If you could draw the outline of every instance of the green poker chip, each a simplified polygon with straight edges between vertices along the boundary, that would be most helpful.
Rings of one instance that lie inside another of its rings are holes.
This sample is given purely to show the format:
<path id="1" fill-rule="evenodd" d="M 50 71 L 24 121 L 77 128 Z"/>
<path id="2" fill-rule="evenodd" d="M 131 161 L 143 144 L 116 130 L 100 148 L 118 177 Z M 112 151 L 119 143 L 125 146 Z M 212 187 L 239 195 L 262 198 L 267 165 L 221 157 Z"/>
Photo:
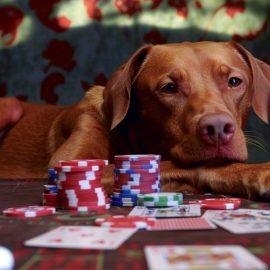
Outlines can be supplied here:
<path id="1" fill-rule="evenodd" d="M 154 193 L 142 194 L 138 195 L 138 199 L 139 199 L 145 202 L 150 202 L 165 203 L 173 201 L 183 201 L 183 197 L 182 193 L 176 193 L 165 192 L 161 193 Z"/>
<path id="2" fill-rule="evenodd" d="M 137 204 L 138 206 L 153 207 L 170 207 L 177 206 L 183 204 L 183 200 L 179 199 L 181 200 L 174 200 L 166 202 L 154 202 L 144 201 L 140 199 L 138 199 Z"/>

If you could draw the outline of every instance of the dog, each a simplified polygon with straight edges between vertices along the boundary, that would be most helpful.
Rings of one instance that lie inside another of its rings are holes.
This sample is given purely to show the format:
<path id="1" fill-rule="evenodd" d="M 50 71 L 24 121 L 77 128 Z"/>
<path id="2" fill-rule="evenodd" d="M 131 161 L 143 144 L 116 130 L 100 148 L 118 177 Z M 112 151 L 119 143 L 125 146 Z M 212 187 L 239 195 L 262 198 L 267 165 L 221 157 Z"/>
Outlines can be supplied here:
<path id="1" fill-rule="evenodd" d="M 162 155 L 161 174 L 162 190 L 179 191 L 227 193 L 247 197 L 268 196 L 270 188 L 270 163 L 256 164 L 245 164 L 248 154 L 243 129 L 247 120 L 248 112 L 251 105 L 260 118 L 268 122 L 268 102 L 270 95 L 270 69 L 268 65 L 253 57 L 246 49 L 234 42 L 204 42 L 193 43 L 187 42 L 177 44 L 155 45 L 147 45 L 137 50 L 128 61 L 115 72 L 105 87 L 93 86 L 79 103 L 69 106 L 38 105 L 26 103 L 21 103 L 24 113 L 23 117 L 5 135 L 0 144 L 0 178 L 35 178 L 46 177 L 47 167 L 55 165 L 61 159 L 85 159 L 96 158 L 113 160 L 113 156 L 117 154 L 144 153 L 156 153 Z M 108 191 L 112 185 L 112 165 L 105 172 L 104 183 Z"/>

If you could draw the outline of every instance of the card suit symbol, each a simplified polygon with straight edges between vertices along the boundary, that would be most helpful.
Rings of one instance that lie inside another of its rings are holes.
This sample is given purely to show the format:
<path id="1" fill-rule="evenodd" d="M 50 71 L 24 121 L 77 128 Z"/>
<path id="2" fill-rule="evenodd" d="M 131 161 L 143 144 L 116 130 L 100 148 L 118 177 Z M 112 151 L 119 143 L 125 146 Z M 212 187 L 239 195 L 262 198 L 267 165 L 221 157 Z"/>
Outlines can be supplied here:
<path id="1" fill-rule="evenodd" d="M 108 232 L 111 233 L 117 233 L 121 231 L 118 229 L 109 229 Z"/>
<path id="2" fill-rule="evenodd" d="M 102 239 L 100 240 L 94 241 L 94 243 L 102 245 L 105 245 L 106 241 Z"/>
<path id="3" fill-rule="evenodd" d="M 49 242 L 57 243 L 61 243 L 63 240 L 60 238 L 53 238 L 55 239 L 50 239 Z"/>
<path id="4" fill-rule="evenodd" d="M 69 231 L 72 232 L 76 232 L 82 230 L 79 228 L 69 228 Z"/>
<path id="5" fill-rule="evenodd" d="M 82 237 L 91 237 L 95 235 L 94 233 L 83 233 L 79 235 Z"/>

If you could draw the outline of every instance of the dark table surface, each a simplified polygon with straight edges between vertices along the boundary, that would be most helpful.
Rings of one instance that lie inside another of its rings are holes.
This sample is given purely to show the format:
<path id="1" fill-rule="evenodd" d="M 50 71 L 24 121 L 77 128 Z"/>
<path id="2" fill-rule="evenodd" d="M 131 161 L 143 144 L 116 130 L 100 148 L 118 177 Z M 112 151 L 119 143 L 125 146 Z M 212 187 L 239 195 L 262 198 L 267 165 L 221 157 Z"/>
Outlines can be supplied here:
<path id="1" fill-rule="evenodd" d="M 64 249 L 32 248 L 23 246 L 24 241 L 61 225 L 92 225 L 96 215 L 77 214 L 63 211 L 59 211 L 56 215 L 26 219 L 20 219 L 12 217 L 5 217 L 0 214 L 0 245 L 7 247 L 12 251 L 15 257 L 15 269 L 30 269 L 93 269 L 100 270 L 104 269 L 131 270 L 147 269 L 147 267 L 143 249 L 145 245 L 159 245 L 166 244 L 191 245 L 198 244 L 215 245 L 219 244 L 230 245 L 235 244 L 244 246 L 263 261 L 270 266 L 270 233 L 246 234 L 238 235 L 230 233 L 220 228 L 214 230 L 184 231 L 173 231 L 151 232 L 143 230 L 139 230 L 135 234 L 116 250 L 110 251 Z M 43 185 L 47 180 L 0 180 L 0 211 L 9 207 L 15 207 L 40 204 Z M 253 202 L 244 200 L 243 207 L 255 209 L 257 208 L 270 209 L 270 204 Z M 127 214 L 131 208 L 124 208 L 114 207 L 109 210 L 108 214 Z"/>

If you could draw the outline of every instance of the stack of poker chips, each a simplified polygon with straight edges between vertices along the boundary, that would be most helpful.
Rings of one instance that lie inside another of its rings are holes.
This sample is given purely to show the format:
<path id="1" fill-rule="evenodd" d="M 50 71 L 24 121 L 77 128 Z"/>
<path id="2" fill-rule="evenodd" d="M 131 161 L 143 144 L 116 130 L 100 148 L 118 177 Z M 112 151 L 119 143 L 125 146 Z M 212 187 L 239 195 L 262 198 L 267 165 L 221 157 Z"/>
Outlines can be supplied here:
<path id="1" fill-rule="evenodd" d="M 138 200 L 137 202 L 138 206 L 153 207 L 174 207 L 183 204 L 183 194 L 181 193 L 169 193 L 164 192 L 163 194 L 162 192 L 157 194 L 158 193 L 140 194 L 138 196 Z"/>
<path id="2" fill-rule="evenodd" d="M 110 208 L 110 201 L 105 190 L 104 189 L 101 184 L 102 173 L 105 165 L 109 165 L 107 160 L 70 160 L 68 161 L 59 161 L 57 166 L 55 168 L 58 174 L 58 178 L 57 182 L 59 202 L 62 209 L 80 211 L 80 212 L 97 211 L 102 211 Z"/>
<path id="3" fill-rule="evenodd" d="M 159 166 L 161 158 L 160 155 L 152 155 L 123 155 L 115 156 L 114 184 L 113 193 L 111 199 L 111 204 L 115 206 L 133 206 L 137 205 L 137 195 L 140 194 L 160 192 L 160 171 Z"/>
<path id="4" fill-rule="evenodd" d="M 43 194 L 42 196 L 43 200 L 43 205 L 46 206 L 51 206 L 58 207 L 58 189 L 56 184 L 57 180 L 57 170 L 56 172 L 53 168 L 49 168 L 48 171 L 49 176 L 48 180 L 48 184 L 44 185 Z"/>

